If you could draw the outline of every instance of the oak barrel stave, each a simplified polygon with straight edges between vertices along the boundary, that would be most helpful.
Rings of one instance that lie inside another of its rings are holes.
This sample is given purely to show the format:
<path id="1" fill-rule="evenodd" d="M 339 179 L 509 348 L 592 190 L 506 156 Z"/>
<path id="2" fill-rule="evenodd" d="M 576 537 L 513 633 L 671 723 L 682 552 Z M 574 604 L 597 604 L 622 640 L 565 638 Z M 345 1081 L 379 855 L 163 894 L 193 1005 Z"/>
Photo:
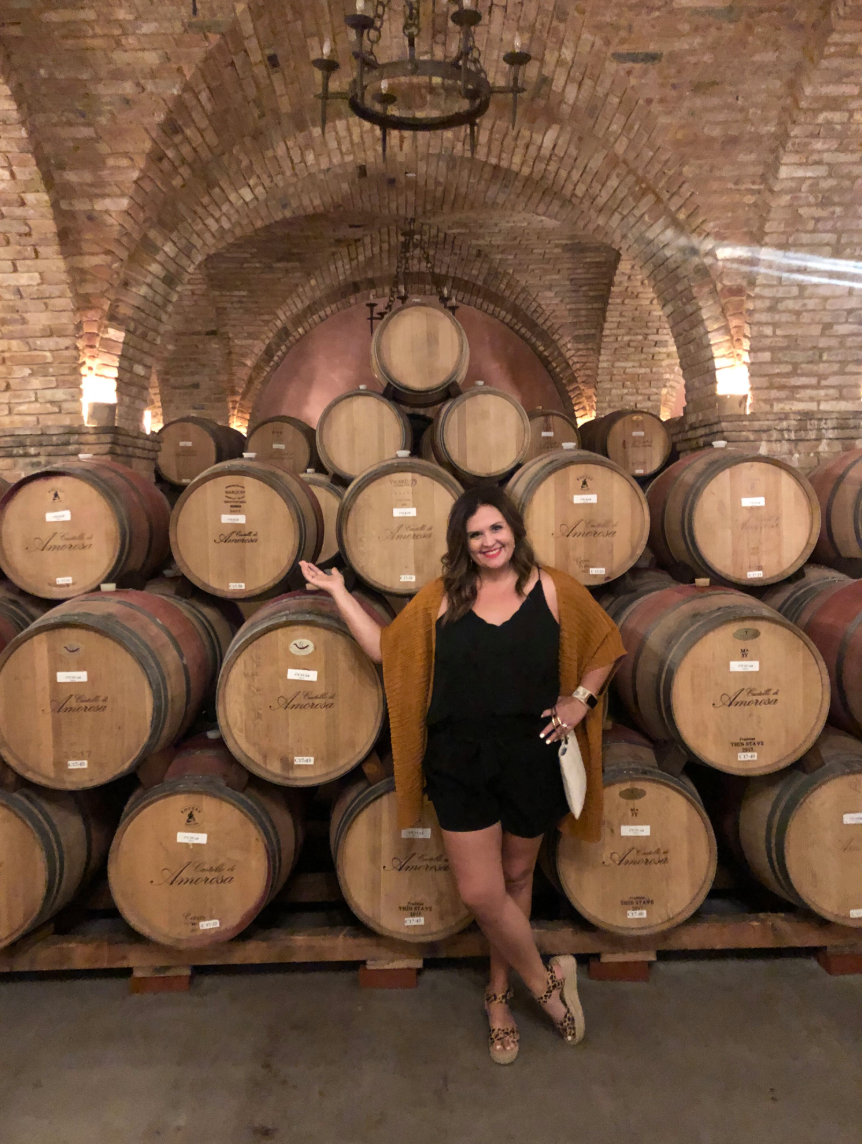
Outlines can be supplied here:
<path id="1" fill-rule="evenodd" d="M 585 423 L 579 428 L 583 448 L 602 454 L 612 460 L 632 476 L 650 477 L 661 469 L 670 455 L 672 443 L 664 422 L 653 414 L 642 410 L 626 409 L 612 412 L 604 416 Z"/>
<path id="2" fill-rule="evenodd" d="M 304 481 L 280 464 L 242 459 L 221 463 L 201 474 L 182 494 L 171 516 L 170 539 L 175 561 L 186 577 L 203 590 L 231 600 L 265 598 L 283 593 L 300 559 L 315 560 L 322 544 L 324 519 L 319 500 Z"/>
<path id="3" fill-rule="evenodd" d="M 131 771 L 144 758 L 174 741 L 191 722 L 214 683 L 218 669 L 217 636 L 198 604 L 132 590 L 87 595 L 53 608 L 18 636 L 0 656 L 0 753 L 19 775 L 45 786 L 66 790 L 96 787 Z"/>
<path id="4" fill-rule="evenodd" d="M 200 948 L 229 940 L 244 929 L 283 886 L 295 864 L 304 835 L 297 803 L 284 792 L 252 777 L 236 763 L 223 743 L 203 737 L 182 745 L 160 783 L 137 792 L 128 803 L 111 847 L 108 871 L 113 898 L 127 923 L 154 942 L 176 948 Z"/>
<path id="5" fill-rule="evenodd" d="M 430 442 L 435 459 L 444 467 L 453 469 L 459 479 L 472 483 L 485 480 L 500 480 L 522 464 L 530 445 L 530 423 L 526 413 L 517 399 L 502 391 L 477 382 L 475 386 L 442 405 L 435 416 Z"/>
<path id="6" fill-rule="evenodd" d="M 170 421 L 162 427 L 157 436 L 160 448 L 156 463 L 156 473 L 171 485 L 182 486 L 188 484 L 207 469 L 220 462 L 240 457 L 246 448 L 246 437 L 237 430 L 201 417 L 188 416 Z"/>
<path id="7" fill-rule="evenodd" d="M 460 931 L 471 922 L 471 916 L 461 901 L 444 850 L 442 836 L 432 804 L 425 798 L 419 825 L 404 833 L 398 827 L 394 779 L 389 777 L 372 784 L 364 777 L 346 786 L 333 807 L 330 829 L 330 844 L 341 891 L 351 911 L 375 932 L 409 942 L 436 941 Z"/>
<path id="8" fill-rule="evenodd" d="M 393 311 L 385 317 L 374 332 L 371 349 L 371 365 L 376 378 L 385 386 L 389 386 L 400 402 L 408 406 L 425 407 L 436 404 L 447 396 L 463 382 L 469 365 L 469 347 L 465 332 L 454 316 L 443 308 L 420 301 L 413 301 Z"/>
<path id="9" fill-rule="evenodd" d="M 524 464 L 537 457 L 561 448 L 567 443 L 577 448 L 581 447 L 577 423 L 573 417 L 558 410 L 549 410 L 540 407 L 527 412 L 530 428 L 530 441 L 527 452 L 523 460 Z"/>
<path id="10" fill-rule="evenodd" d="M 627 729 L 614 728 L 603 737 L 604 807 L 601 842 L 596 846 L 553 830 L 546 840 L 545 862 L 555 883 L 578 912 L 596 926 L 614 933 L 647 935 L 661 932 L 683 922 L 701 905 L 714 881 L 717 851 L 714 833 L 699 796 L 687 778 L 669 775 L 658 768 L 650 742 Z"/>
<path id="11" fill-rule="evenodd" d="M 787 578 L 803 565 L 813 550 L 820 526 L 820 511 L 814 491 L 803 475 L 779 459 L 727 450 L 704 449 L 675 462 L 652 482 L 647 495 L 651 518 L 649 547 L 660 564 L 672 568 L 680 564 L 689 567 L 695 576 L 748 586 L 766 586 Z"/>
<path id="12" fill-rule="evenodd" d="M 507 491 L 524 516 L 529 538 L 540 563 L 560 568 L 591 588 L 615 579 L 632 568 L 645 549 L 649 527 L 649 517 L 646 500 L 634 479 L 612 461 L 584 450 L 562 449 L 530 461 L 516 472 L 507 485 Z"/>
<path id="13" fill-rule="evenodd" d="M 114 583 L 131 574 L 150 576 L 168 555 L 167 531 L 170 512 L 166 499 L 145 477 L 112 461 L 98 462 L 70 462 L 33 473 L 15 484 L 0 501 L 0 564 L 10 579 L 26 592 L 45 599 L 64 599 L 91 591 L 106 582 Z"/>
<path id="14" fill-rule="evenodd" d="M 828 726 L 810 752 L 801 761 L 780 774 L 750 780 L 739 807 L 738 838 L 746 860 L 754 875 L 775 894 L 841 925 L 862 927 L 862 742 Z"/>
<path id="15" fill-rule="evenodd" d="M 322 516 L 322 539 L 319 553 L 316 558 L 318 564 L 327 564 L 336 558 L 339 553 L 337 534 L 337 517 L 344 490 L 323 474 L 311 471 L 307 471 L 301 474 L 301 479 L 308 485 L 319 504 Z"/>
<path id="16" fill-rule="evenodd" d="M 633 720 L 653 740 L 675 741 L 687 754 L 719 770 L 735 774 L 765 774 L 788 766 L 813 744 L 824 725 L 829 705 L 829 680 L 823 659 L 812 641 L 770 607 L 736 590 L 679 585 L 655 591 L 641 590 L 606 603 L 607 611 L 619 626 L 627 653 L 614 678 L 614 687 Z"/>
<path id="17" fill-rule="evenodd" d="M 347 773 L 369 753 L 381 730 L 384 714 L 383 689 L 379 672 L 351 636 L 332 601 L 314 592 L 294 592 L 269 603 L 255 613 L 237 634 L 227 654 L 217 689 L 218 725 L 231 752 L 248 770 L 264 779 L 286 786 L 318 785 Z"/>
<path id="18" fill-rule="evenodd" d="M 858 576 L 860 570 L 858 562 L 862 561 L 862 450 L 849 450 L 838 455 L 808 473 L 808 479 L 817 497 L 821 511 L 821 528 L 813 554 L 815 561 L 850 571 Z"/>

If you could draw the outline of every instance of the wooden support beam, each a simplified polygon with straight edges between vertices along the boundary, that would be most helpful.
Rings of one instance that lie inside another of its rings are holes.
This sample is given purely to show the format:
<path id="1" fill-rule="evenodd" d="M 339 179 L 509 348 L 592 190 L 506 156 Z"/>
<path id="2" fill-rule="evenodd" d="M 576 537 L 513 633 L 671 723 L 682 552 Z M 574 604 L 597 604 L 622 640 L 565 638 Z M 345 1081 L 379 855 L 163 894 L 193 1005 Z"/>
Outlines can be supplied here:
<path id="1" fill-rule="evenodd" d="M 154 967 L 134 967 L 130 981 L 130 994 L 140 994 L 186 992 L 190 990 L 192 971 L 191 967 L 181 966 L 158 966 Z"/>
<path id="2" fill-rule="evenodd" d="M 364 988 L 375 988 L 398 989 L 416 988 L 418 981 L 418 971 L 423 965 L 423 959 L 377 959 L 369 960 L 359 968 L 359 985 Z"/>

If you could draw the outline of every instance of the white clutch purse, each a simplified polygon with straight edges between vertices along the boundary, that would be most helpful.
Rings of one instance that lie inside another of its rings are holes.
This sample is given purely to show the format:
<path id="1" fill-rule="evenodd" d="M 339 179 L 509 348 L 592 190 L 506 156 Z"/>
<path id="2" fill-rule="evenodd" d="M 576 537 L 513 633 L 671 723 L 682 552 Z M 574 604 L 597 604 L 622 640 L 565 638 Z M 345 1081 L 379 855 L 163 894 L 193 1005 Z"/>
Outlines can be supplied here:
<path id="1" fill-rule="evenodd" d="M 560 767 L 567 800 L 570 810 L 576 819 L 580 817 L 585 801 L 587 781 L 585 768 L 577 737 L 573 728 L 560 743 L 558 754 Z"/>

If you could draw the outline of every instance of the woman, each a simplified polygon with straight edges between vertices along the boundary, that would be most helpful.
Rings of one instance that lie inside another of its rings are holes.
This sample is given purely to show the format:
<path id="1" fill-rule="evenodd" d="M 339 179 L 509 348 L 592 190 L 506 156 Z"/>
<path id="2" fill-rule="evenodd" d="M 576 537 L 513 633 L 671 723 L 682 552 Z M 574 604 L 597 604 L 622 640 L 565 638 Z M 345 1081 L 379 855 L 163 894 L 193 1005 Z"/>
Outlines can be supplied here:
<path id="1" fill-rule="evenodd" d="M 470 489 L 457 500 L 449 517 L 443 577 L 425 586 L 390 625 L 382 630 L 350 595 L 339 572 L 326 573 L 303 561 L 307 586 L 330 593 L 355 638 L 374 661 L 382 662 L 390 720 L 400 827 L 415 826 L 422 812 L 423 780 L 440 822 L 447 856 L 462 899 L 473 914 L 491 946 L 490 980 L 485 996 L 491 1058 L 498 1064 L 512 1063 L 518 1052 L 518 1032 L 508 1007 L 510 967 L 514 967 L 570 1045 L 582 1040 L 585 1022 L 577 993 L 575 958 L 557 957 L 544 967 L 529 922 L 534 867 L 544 833 L 566 817 L 567 807 L 558 761 L 558 744 L 575 726 L 588 775 L 586 804 L 577 824 L 570 816 L 563 826 L 589 841 L 599 841 L 601 822 L 601 711 L 595 702 L 624 650 L 616 626 L 579 583 L 563 572 L 538 568 L 520 515 L 501 488 L 490 486 Z"/>

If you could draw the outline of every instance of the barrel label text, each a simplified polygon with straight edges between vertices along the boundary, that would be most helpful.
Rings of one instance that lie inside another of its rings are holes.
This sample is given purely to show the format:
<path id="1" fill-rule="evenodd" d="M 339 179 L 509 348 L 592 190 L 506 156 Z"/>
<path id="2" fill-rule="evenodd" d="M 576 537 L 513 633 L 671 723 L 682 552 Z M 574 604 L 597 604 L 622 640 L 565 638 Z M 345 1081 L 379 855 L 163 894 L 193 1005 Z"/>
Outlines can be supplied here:
<path id="1" fill-rule="evenodd" d="M 273 450 L 286 450 L 286 443 L 279 443 L 273 442 L 271 446 Z"/>
<path id="2" fill-rule="evenodd" d="M 398 580 L 402 583 L 415 583 L 416 579 L 416 575 L 405 574 L 401 574 Z"/>
<path id="3" fill-rule="evenodd" d="M 400 524 L 396 527 L 384 529 L 382 539 L 386 541 L 408 541 L 412 542 L 429 541 L 434 538 L 434 531 L 432 526 L 428 524 L 416 525 Z"/>
<path id="4" fill-rule="evenodd" d="M 589 570 L 589 575 L 606 575 L 606 568 L 602 567 L 591 568 Z"/>
<path id="5" fill-rule="evenodd" d="M 67 769 L 88 769 L 88 760 L 84 759 L 77 759 L 75 760 L 68 760 L 67 765 Z"/>
<path id="6" fill-rule="evenodd" d="M 620 831 L 621 836 L 630 836 L 635 837 L 646 836 L 650 836 L 651 828 L 649 825 L 639 824 L 621 824 Z"/>
<path id="7" fill-rule="evenodd" d="M 759 496 L 753 497 L 741 497 L 741 507 L 765 507 L 765 497 Z"/>
<path id="8" fill-rule="evenodd" d="M 749 570 L 747 573 L 747 579 L 756 579 L 763 578 L 763 570 Z"/>
<path id="9" fill-rule="evenodd" d="M 108 696 L 96 694 L 92 696 L 78 694 L 70 694 L 59 700 L 51 701 L 50 706 L 51 713 L 55 715 L 72 714 L 83 714 L 102 713 L 106 711 L 108 706 Z"/>
<path id="10" fill-rule="evenodd" d="M 862 812 L 854 812 L 852 813 L 845 813 L 843 816 L 843 824 L 848 825 L 862 825 Z"/>
<path id="11" fill-rule="evenodd" d="M 431 835 L 431 829 L 427 827 L 412 827 L 401 830 L 401 837 L 409 839 L 414 838 L 430 839 Z"/>
<path id="12" fill-rule="evenodd" d="M 317 682 L 318 678 L 318 673 L 316 670 L 291 668 L 287 670 L 287 678 L 290 680 Z"/>
<path id="13" fill-rule="evenodd" d="M 216 919 L 212 919 L 198 922 L 198 928 L 201 930 L 210 930 L 220 928 L 220 921 Z"/>
<path id="14" fill-rule="evenodd" d="M 218 544 L 243 544 L 250 545 L 259 543 L 259 532 L 255 529 L 241 530 L 235 529 L 228 532 L 222 532 L 213 538 L 213 543 Z M 240 523 L 244 523 L 245 518 L 243 517 Z M 223 516 L 222 521 L 226 522 Z"/>
<path id="15" fill-rule="evenodd" d="M 449 869 L 448 861 L 444 853 L 427 854 L 414 851 L 404 857 L 394 856 L 391 860 L 390 869 L 398 873 L 446 873 Z"/>
<path id="16" fill-rule="evenodd" d="M 416 517 L 417 513 L 417 509 L 414 507 L 403 507 L 399 508 L 393 508 L 392 513 L 393 517 Z"/>
<path id="17" fill-rule="evenodd" d="M 558 529 L 558 536 L 565 539 L 584 540 L 611 539 L 615 538 L 617 534 L 617 522 L 611 519 L 588 521 L 584 519 L 580 519 L 571 524 L 563 522 Z"/>
<path id="18" fill-rule="evenodd" d="M 757 752 L 744 751 L 738 752 L 737 757 L 738 761 L 743 762 L 750 762 L 757 761 L 758 756 Z"/>
<path id="19" fill-rule="evenodd" d="M 88 673 L 85 671 L 61 671 L 56 673 L 56 679 L 58 683 L 79 682 L 88 682 Z"/>
<path id="20" fill-rule="evenodd" d="M 759 660 L 740 660 L 738 661 L 730 661 L 728 669 L 732 672 L 758 672 L 760 668 Z"/>
<path id="21" fill-rule="evenodd" d="M 602 866 L 631 867 L 635 866 L 646 867 L 665 866 L 669 864 L 669 849 L 656 846 L 649 848 L 644 848 L 637 846 L 633 846 L 625 851 L 609 851 L 603 855 Z"/>
<path id="22" fill-rule="evenodd" d="M 55 581 L 57 586 L 67 586 L 73 583 L 73 577 L 57 577 Z"/>
<path id="23" fill-rule="evenodd" d="M 70 510 L 61 510 L 63 511 L 50 512 L 45 514 L 45 518 L 46 522 L 50 522 L 71 521 L 71 514 Z"/>
<path id="24" fill-rule="evenodd" d="M 597 494 L 575 494 L 573 497 L 573 504 L 592 504 L 597 503 Z"/>
<path id="25" fill-rule="evenodd" d="M 425 924 L 425 918 L 421 916 L 409 916 L 404 919 L 405 926 L 420 926 Z"/>
<path id="26" fill-rule="evenodd" d="M 294 692 L 291 696 L 278 695 L 276 706 L 281 710 L 289 711 L 298 710 L 328 710 L 334 708 L 336 695 L 334 692 L 322 692 L 316 694 L 306 690 Z"/>
<path id="27" fill-rule="evenodd" d="M 246 516 L 243 514 L 221 514 L 221 523 L 226 524 L 246 524 Z"/>
<path id="28" fill-rule="evenodd" d="M 543 430 L 540 435 L 544 438 L 551 438 L 555 435 L 553 431 L 547 431 Z"/>
<path id="29" fill-rule="evenodd" d="M 862 918 L 862 908 L 858 908 L 856 909 L 851 909 L 849 912 L 849 918 Z"/>
<path id="30" fill-rule="evenodd" d="M 733 693 L 722 693 L 718 701 L 712 704 L 713 708 L 750 707 L 762 707 L 779 705 L 779 689 L 771 688 L 759 689 L 742 687 Z"/>
<path id="31" fill-rule="evenodd" d="M 315 760 L 314 756 L 295 756 L 293 760 L 294 765 L 309 766 L 314 765 Z"/>
<path id="32" fill-rule="evenodd" d="M 207 843 L 208 837 L 207 833 L 178 832 L 176 836 L 177 843 L 186 844 L 192 844 L 203 845 Z"/>
<path id="33" fill-rule="evenodd" d="M 631 436 L 634 437 L 645 437 L 645 432 L 641 430 L 639 431 L 632 431 Z"/>
<path id="34" fill-rule="evenodd" d="M 245 582 L 231 582 L 227 585 L 229 590 L 245 590 Z"/>
<path id="35" fill-rule="evenodd" d="M 54 532 L 46 537 L 35 537 L 26 548 L 27 551 L 38 552 L 80 552 L 90 550 L 93 546 L 93 534 L 84 532 L 76 533 L 62 533 Z"/>
<path id="36" fill-rule="evenodd" d="M 161 871 L 161 881 L 153 884 L 169 887 L 178 887 L 204 885 L 212 886 L 233 884 L 235 878 L 236 864 L 226 861 L 208 861 L 199 859 L 186 862 L 174 870 L 167 868 Z"/>
<path id="37" fill-rule="evenodd" d="M 644 909 L 629 909 L 627 912 L 627 918 L 632 919 L 647 919 L 647 911 Z"/>

